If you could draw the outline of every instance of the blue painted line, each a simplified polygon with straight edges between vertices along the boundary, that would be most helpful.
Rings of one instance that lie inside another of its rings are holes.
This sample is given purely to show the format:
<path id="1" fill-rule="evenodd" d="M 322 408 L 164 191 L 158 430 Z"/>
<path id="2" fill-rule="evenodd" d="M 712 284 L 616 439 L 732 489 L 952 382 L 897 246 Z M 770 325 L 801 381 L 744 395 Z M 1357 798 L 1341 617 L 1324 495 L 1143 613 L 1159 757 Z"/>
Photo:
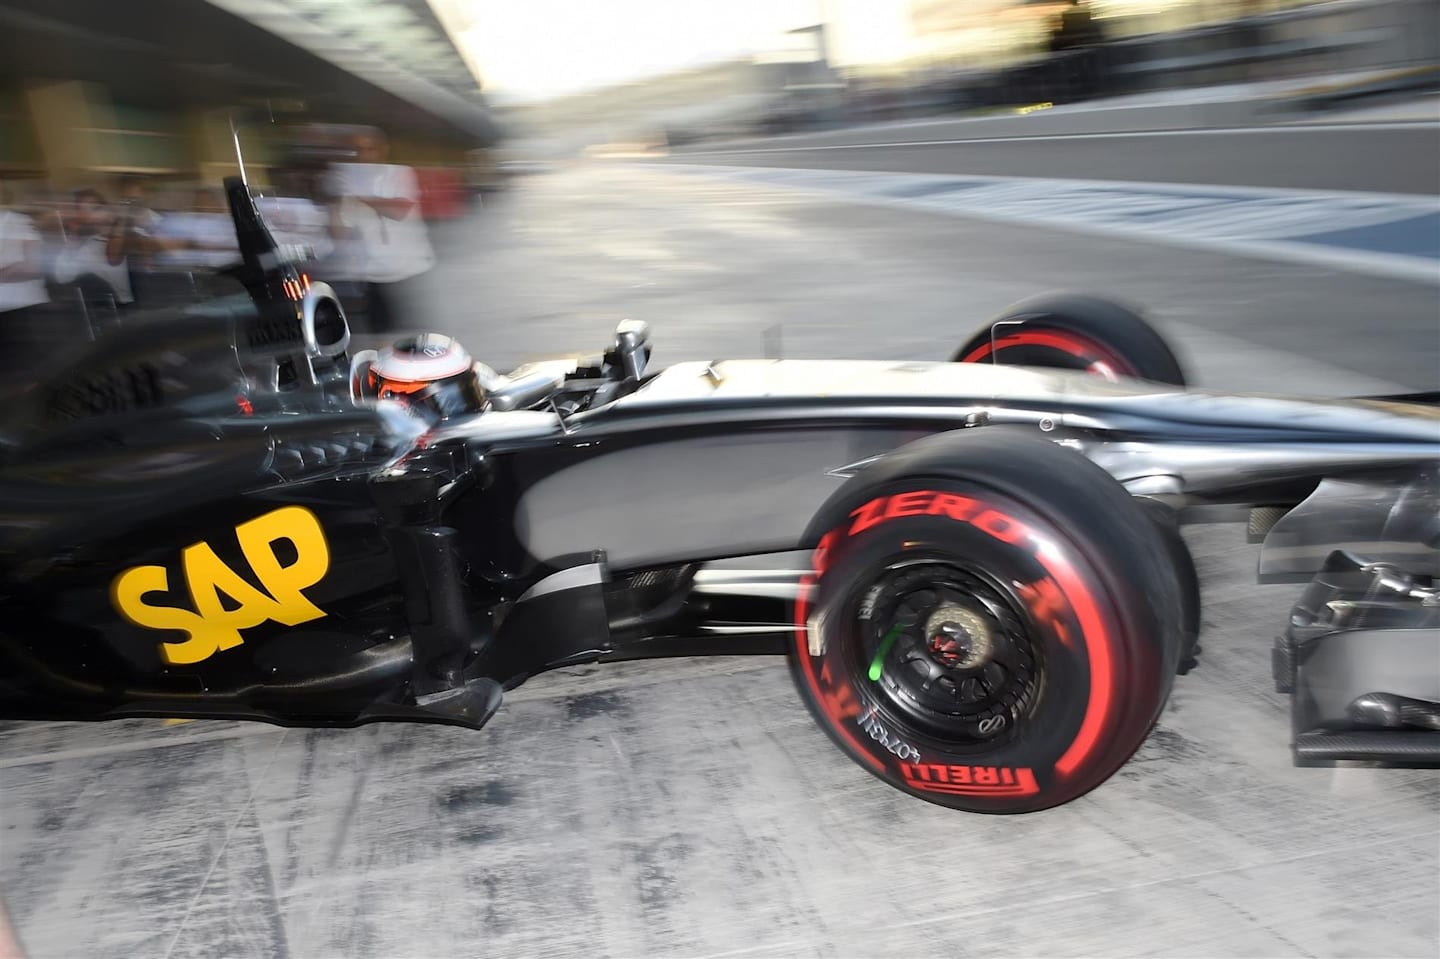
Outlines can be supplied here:
<path id="1" fill-rule="evenodd" d="M 1169 243 L 1252 256 L 1318 264 L 1427 283 L 1440 283 L 1440 205 L 1433 199 L 1416 196 L 1307 191 L 1254 190 L 1014 177 L 951 176 L 884 172 L 730 167 L 711 168 L 718 176 L 785 188 L 799 188 L 861 202 L 888 204 L 934 213 L 1129 237 L 1144 242 Z"/>
<path id="2" fill-rule="evenodd" d="M 1154 189 L 1112 188 L 1101 186 L 1086 186 L 1084 191 L 1098 195 L 1109 195 L 1119 197 L 1128 197 L 1141 196 L 1189 201 L 1224 202 L 1257 202 L 1256 196 L 1208 190 L 1203 192 L 1181 189 Z"/>
<path id="3" fill-rule="evenodd" d="M 1288 238 L 1293 242 L 1301 242 L 1378 253 L 1399 254 L 1440 260 L 1440 214 L 1431 214 L 1376 225 Z"/>

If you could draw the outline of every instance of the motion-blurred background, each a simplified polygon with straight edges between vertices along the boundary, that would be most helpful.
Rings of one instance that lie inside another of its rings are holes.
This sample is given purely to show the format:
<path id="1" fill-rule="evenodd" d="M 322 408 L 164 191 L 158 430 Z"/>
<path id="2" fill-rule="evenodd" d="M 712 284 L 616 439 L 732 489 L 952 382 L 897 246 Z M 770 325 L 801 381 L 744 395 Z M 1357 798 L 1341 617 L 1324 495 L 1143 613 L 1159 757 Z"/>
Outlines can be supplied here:
<path id="1" fill-rule="evenodd" d="M 376 278 L 397 284 L 426 272 L 433 250 L 409 250 L 411 264 L 377 271 L 375 243 L 340 206 L 359 195 L 335 165 L 382 162 L 410 171 L 388 189 L 410 199 L 401 219 L 432 225 L 471 219 L 517 178 L 583 157 L 654 157 L 754 137 L 823 133 L 881 121 L 1000 117 L 1159 95 L 1144 128 L 1224 125 L 1255 118 L 1254 100 L 1233 90 L 1277 92 L 1291 113 L 1385 107 L 1440 88 L 1440 6 L 1429 0 L 738 0 L 725 2 L 430 0 L 0 0 L 0 203 L 5 208 L 0 307 L 13 315 L 2 326 L 10 343 L 59 330 L 91 338 L 136 310 L 193 300 L 227 288 L 215 274 L 234 254 L 218 185 L 236 170 L 236 125 L 252 185 L 272 199 L 266 211 L 278 233 L 316 248 L 364 326 L 367 307 L 387 308 L 372 292 Z M 1010 173 L 1011 160 L 914 165 L 913 151 L 897 168 L 924 173 Z M 1049 176 L 1102 176 L 1108 164 L 1055 157 Z M 1202 123 L 1178 90 L 1231 90 L 1195 101 L 1209 108 Z M 413 312 L 414 290 L 395 286 L 391 312 Z M 1339 187 L 1383 190 L 1395 186 L 1379 173 Z M 1136 180 L 1169 180 L 1162 169 L 1131 171 Z M 370 324 L 378 332 L 393 326 L 394 315 Z M 1407 161 L 1422 168 L 1433 158 L 1424 152 Z M 1217 105 L 1244 101 L 1244 115 Z M 423 228 L 408 243 L 431 243 Z M 1079 132 L 1113 130 L 1102 121 Z"/>
<path id="2" fill-rule="evenodd" d="M 856 122 L 1044 105 L 1142 92 L 1306 76 L 1367 81 L 1329 94 L 1348 99 L 1436 87 L 1440 21 L 1431 0 L 740 0 L 729 3 L 626 1 L 592 4 L 547 0 L 143 0 L 135 2 L 3 0 L 0 10 L 0 172 L 14 184 L 40 179 L 65 189 L 126 173 L 151 177 L 156 185 L 212 184 L 235 167 L 226 114 L 236 106 L 268 104 L 279 124 L 375 124 L 390 133 L 396 161 L 455 173 L 473 191 L 497 184 L 496 159 L 509 153 L 525 160 L 618 142 L 655 146 L 723 136 L 808 130 Z M 259 178 L 287 162 L 288 135 L 269 130 L 265 149 L 250 158 Z"/>
<path id="3" fill-rule="evenodd" d="M 0 0 L 0 358 L 22 382 L 45 353 L 91 343 L 156 311 L 239 289 L 223 272 L 236 250 L 219 185 L 236 169 L 236 131 L 260 205 L 279 239 L 313 248 L 312 273 L 340 288 L 362 340 L 416 327 L 456 334 L 478 358 L 503 371 L 536 354 L 603 349 L 621 316 L 651 322 L 656 364 L 780 352 L 791 358 L 943 359 L 1001 309 L 1045 290 L 1089 291 L 1141 306 L 1183 356 L 1193 385 L 1224 390 L 1373 395 L 1440 388 L 1440 1 L 1411 0 Z M 1255 554 L 1240 525 L 1191 539 L 1205 589 L 1205 656 L 1128 772 L 1082 803 L 1005 824 L 918 804 L 861 775 L 808 721 L 781 663 L 711 660 L 581 669 L 536 680 L 506 697 L 506 716 L 486 729 L 283 730 L 238 723 L 15 724 L 0 730 L 0 890 L 31 957 L 603 955 L 1437 955 L 1440 797 L 1434 775 L 1292 769 L 1285 726 L 1289 702 L 1270 688 L 1270 638 L 1295 596 L 1292 586 L 1254 586 Z"/>

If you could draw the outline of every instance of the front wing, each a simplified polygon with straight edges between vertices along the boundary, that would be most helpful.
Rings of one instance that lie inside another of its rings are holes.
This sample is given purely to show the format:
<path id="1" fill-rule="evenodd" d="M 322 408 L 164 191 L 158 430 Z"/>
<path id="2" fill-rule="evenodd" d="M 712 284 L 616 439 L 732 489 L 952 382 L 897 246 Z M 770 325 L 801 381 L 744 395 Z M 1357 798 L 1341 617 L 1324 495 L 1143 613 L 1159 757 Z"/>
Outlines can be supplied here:
<path id="1" fill-rule="evenodd" d="M 1377 563 L 1345 551 L 1335 551 L 1292 610 L 1287 631 L 1274 642 L 1273 670 L 1277 691 L 1292 694 L 1293 754 L 1296 765 L 1329 765 L 1339 761 L 1368 761 L 1391 765 L 1440 765 L 1440 589 L 1427 577 L 1413 576 L 1389 564 Z"/>

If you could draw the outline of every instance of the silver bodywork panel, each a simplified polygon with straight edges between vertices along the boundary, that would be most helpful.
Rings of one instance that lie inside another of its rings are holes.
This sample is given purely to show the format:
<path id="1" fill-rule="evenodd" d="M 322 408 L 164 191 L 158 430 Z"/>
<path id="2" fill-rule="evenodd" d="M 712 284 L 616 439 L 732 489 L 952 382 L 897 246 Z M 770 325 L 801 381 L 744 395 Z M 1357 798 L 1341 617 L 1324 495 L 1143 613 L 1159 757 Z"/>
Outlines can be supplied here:
<path id="1" fill-rule="evenodd" d="M 1179 506 L 1216 501 L 1243 502 L 1250 489 L 1386 471 L 1402 483 L 1440 462 L 1440 410 L 1418 404 L 1205 392 L 1137 381 L 1112 382 L 1082 373 L 942 362 L 736 360 L 675 364 L 612 403 L 564 418 L 543 411 L 488 412 L 444 428 L 434 438 L 463 439 L 487 455 L 551 444 L 568 452 L 562 464 L 524 489 L 513 516 L 517 537 L 532 555 L 543 558 L 583 549 L 604 549 L 616 568 L 796 549 L 813 514 L 842 483 L 902 444 L 936 432 L 989 424 L 1031 428 L 1089 457 L 1137 495 L 1155 496 Z M 1321 531 L 1304 534 L 1314 545 L 1296 553 L 1295 523 L 1284 524 L 1271 561 L 1298 575 L 1314 570 L 1325 523 L 1320 509 Z"/>
<path id="2" fill-rule="evenodd" d="M 588 457 L 543 479 L 526 491 L 515 507 L 515 533 L 533 556 L 549 558 L 581 548 L 604 548 L 611 564 L 619 568 L 682 562 L 690 558 L 772 552 L 795 548 L 818 506 L 845 481 L 828 471 L 861 457 L 892 449 L 903 439 L 896 431 L 806 430 L 791 429 L 665 440 Z"/>

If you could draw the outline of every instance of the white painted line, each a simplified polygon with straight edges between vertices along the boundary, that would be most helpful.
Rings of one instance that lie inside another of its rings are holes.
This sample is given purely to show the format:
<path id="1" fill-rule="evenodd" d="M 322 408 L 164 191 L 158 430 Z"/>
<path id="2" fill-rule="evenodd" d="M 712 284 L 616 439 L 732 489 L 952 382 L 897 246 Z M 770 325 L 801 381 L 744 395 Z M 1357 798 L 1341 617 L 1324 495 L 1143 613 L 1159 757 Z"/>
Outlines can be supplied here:
<path id="1" fill-rule="evenodd" d="M 673 153 L 671 157 L 708 156 L 890 148 L 1038 141 L 1075 140 L 1100 140 L 1181 136 L 1240 135 L 1276 133 L 1383 131 L 1402 129 L 1421 129 L 1440 130 L 1440 122 L 1418 120 L 1387 123 L 1370 122 L 1298 124 L 1211 128 L 1177 128 L 1142 131 L 1122 131 L 1095 133 L 1049 134 L 921 140 L 898 140 L 837 144 L 795 144 L 790 146 L 743 148 L 721 150 Z"/>
<path id="2" fill-rule="evenodd" d="M 1364 200 L 1415 206 L 1419 213 L 1440 212 L 1440 198 L 1410 193 L 1219 185 L 1213 184 L 1186 184 L 1173 182 L 1045 177 L 993 174 L 908 173 L 876 170 L 834 170 L 819 168 L 715 165 L 707 164 L 665 163 L 652 165 L 679 171 L 688 169 L 704 175 L 749 180 L 751 171 L 780 176 L 792 176 L 797 181 L 813 178 L 853 179 L 884 178 L 934 184 L 1003 181 L 1020 184 L 1037 182 L 1075 188 L 1163 193 L 1185 197 L 1221 197 L 1228 196 Z"/>

